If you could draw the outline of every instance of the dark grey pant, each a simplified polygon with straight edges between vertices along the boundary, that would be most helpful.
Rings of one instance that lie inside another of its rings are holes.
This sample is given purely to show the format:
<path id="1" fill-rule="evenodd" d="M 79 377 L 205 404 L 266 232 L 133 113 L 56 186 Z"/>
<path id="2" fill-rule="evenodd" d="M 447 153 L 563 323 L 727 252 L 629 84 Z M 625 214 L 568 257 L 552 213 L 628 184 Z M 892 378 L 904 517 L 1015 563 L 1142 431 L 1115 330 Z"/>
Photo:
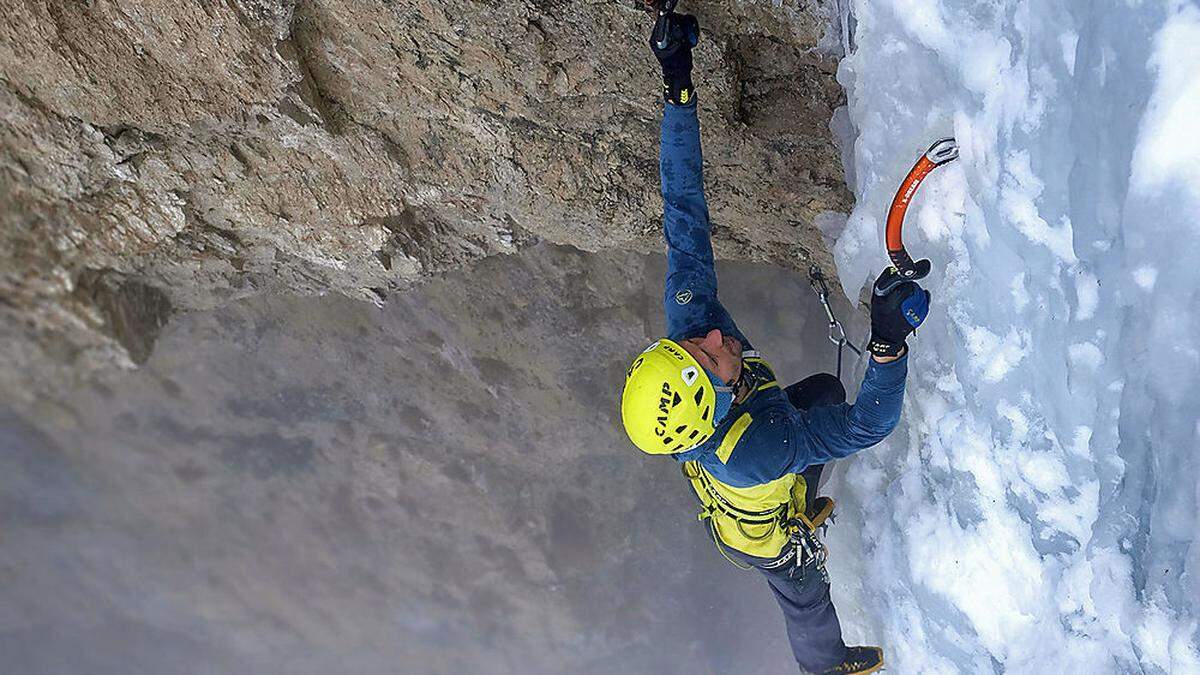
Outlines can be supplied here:
<path id="1" fill-rule="evenodd" d="M 842 662 L 846 655 L 846 646 L 842 638 L 839 620 L 830 596 L 829 585 L 814 564 L 798 569 L 792 562 L 779 568 L 767 569 L 774 560 L 756 557 L 725 547 L 726 552 L 732 557 L 754 566 L 765 576 L 784 615 L 789 640 L 795 659 L 802 669 L 813 672 L 820 672 Z M 837 404 L 845 401 L 845 391 L 838 378 L 829 374 L 817 374 L 790 386 L 786 390 L 792 404 L 801 410 L 816 406 Z M 807 468 L 803 473 L 808 485 L 809 502 L 815 496 L 822 466 Z"/>

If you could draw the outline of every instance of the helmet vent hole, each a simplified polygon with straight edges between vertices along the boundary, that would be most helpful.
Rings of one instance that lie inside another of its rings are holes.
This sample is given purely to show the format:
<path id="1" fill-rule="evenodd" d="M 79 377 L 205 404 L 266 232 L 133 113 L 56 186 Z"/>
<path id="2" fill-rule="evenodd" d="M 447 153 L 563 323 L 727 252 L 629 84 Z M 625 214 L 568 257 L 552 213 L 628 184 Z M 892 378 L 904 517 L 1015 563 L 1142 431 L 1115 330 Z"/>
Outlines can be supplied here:
<path id="1" fill-rule="evenodd" d="M 671 407 L 673 408 L 681 403 L 681 397 L 678 392 L 674 392 Z"/>
<path id="2" fill-rule="evenodd" d="M 708 406 L 706 406 L 702 414 L 702 420 L 708 421 L 707 420 L 709 419 L 709 415 L 711 408 Z"/>
<path id="3" fill-rule="evenodd" d="M 688 366 L 681 371 L 681 376 L 685 385 L 690 387 L 697 379 L 699 374 L 697 368 L 693 366 Z"/>
<path id="4" fill-rule="evenodd" d="M 686 425 L 679 425 L 679 426 L 675 428 L 675 433 L 680 434 L 681 434 L 687 429 Z"/>
<path id="5" fill-rule="evenodd" d="M 694 395 L 694 400 L 696 405 L 698 406 L 702 403 L 704 394 L 704 389 L 698 389 Z"/>
<path id="6" fill-rule="evenodd" d="M 663 439 L 663 443 L 664 445 L 668 445 L 672 443 L 673 441 L 673 437 L 668 436 Z"/>
<path id="7" fill-rule="evenodd" d="M 693 430 L 689 436 L 689 440 L 693 440 L 699 434 L 699 430 Z"/>

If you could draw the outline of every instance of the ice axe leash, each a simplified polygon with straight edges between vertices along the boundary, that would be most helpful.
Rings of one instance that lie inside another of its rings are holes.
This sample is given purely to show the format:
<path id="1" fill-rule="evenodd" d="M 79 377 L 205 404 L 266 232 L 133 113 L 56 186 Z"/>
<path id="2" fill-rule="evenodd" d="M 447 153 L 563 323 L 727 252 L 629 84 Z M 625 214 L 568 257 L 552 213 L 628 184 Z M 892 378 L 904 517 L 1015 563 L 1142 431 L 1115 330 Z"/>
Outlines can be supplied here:
<path id="1" fill-rule="evenodd" d="M 874 285 L 874 294 L 884 296 L 901 283 L 926 277 L 931 269 L 931 262 L 927 259 L 913 260 L 903 244 L 902 233 L 905 216 L 909 206 L 923 180 L 936 168 L 955 160 L 959 154 L 959 146 L 954 138 L 945 138 L 934 142 L 912 167 L 903 181 L 892 202 L 888 213 L 886 225 L 886 248 L 892 264 L 891 273 L 882 277 Z"/>

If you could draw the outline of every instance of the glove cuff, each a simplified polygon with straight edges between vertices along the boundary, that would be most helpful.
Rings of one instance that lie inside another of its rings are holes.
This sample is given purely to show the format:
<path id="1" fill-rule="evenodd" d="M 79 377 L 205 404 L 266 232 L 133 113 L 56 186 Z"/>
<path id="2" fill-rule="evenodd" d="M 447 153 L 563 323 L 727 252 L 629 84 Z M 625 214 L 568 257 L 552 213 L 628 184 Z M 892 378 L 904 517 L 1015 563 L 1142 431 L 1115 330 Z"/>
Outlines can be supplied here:
<path id="1" fill-rule="evenodd" d="M 866 349 L 874 355 L 880 357 L 892 357 L 899 356 L 904 350 L 906 346 L 906 341 L 902 340 L 897 343 L 872 335 Z"/>
<path id="2" fill-rule="evenodd" d="M 663 82 L 663 97 L 667 103 L 684 106 L 693 104 L 695 100 L 694 84 L 689 73 L 677 75 L 668 75 L 664 73 Z"/>

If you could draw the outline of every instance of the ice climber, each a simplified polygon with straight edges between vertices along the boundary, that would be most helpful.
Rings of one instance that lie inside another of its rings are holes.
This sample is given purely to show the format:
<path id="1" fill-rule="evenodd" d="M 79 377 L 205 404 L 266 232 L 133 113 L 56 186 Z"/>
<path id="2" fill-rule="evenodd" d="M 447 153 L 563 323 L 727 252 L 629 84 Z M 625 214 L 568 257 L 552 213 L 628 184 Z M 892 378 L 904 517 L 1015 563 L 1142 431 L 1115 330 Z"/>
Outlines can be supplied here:
<path id="1" fill-rule="evenodd" d="M 817 374 L 781 390 L 770 365 L 743 335 L 718 299 L 708 212 L 703 188 L 701 148 L 690 53 L 699 36 L 698 22 L 692 16 L 669 14 L 665 40 L 651 39 L 651 48 L 662 66 L 665 104 L 661 130 L 660 169 L 668 263 L 664 299 L 668 334 L 636 357 L 628 370 L 621 401 L 622 422 L 632 442 L 645 453 L 669 455 L 678 461 L 702 505 L 701 516 L 721 553 L 740 566 L 757 568 L 767 580 L 783 613 L 791 647 L 800 668 L 813 673 L 873 673 L 883 666 L 880 647 L 846 646 L 831 598 L 818 527 L 832 509 L 832 500 L 813 496 L 822 465 L 878 443 L 893 430 L 900 416 L 907 369 L 906 339 L 928 314 L 929 294 L 914 282 L 903 282 L 885 296 L 871 299 L 871 358 L 855 404 L 846 404 L 844 388 L 833 374 Z"/>

